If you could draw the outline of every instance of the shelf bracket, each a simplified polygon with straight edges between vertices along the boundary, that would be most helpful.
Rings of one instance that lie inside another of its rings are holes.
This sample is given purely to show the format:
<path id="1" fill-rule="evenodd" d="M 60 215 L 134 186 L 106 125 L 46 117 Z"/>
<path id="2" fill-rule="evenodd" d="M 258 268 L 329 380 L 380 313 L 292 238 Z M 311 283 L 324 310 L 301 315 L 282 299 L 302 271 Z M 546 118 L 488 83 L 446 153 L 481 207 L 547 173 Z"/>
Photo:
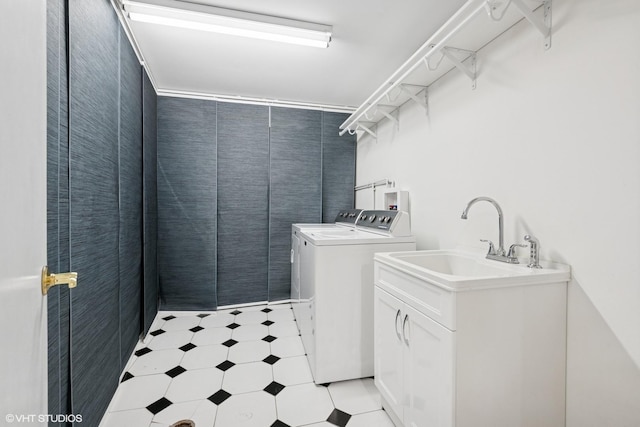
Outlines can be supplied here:
<path id="1" fill-rule="evenodd" d="M 377 136 L 376 132 L 374 132 L 369 128 L 361 123 L 358 123 L 357 126 L 356 130 L 359 129 L 360 129 L 371 135 L 376 141 L 377 143 Z"/>
<path id="2" fill-rule="evenodd" d="M 396 127 L 396 129 L 399 129 L 399 116 L 397 107 L 391 105 L 379 104 L 378 106 L 379 110 L 378 111 L 384 116 L 394 123 Z M 392 110 L 390 111 L 386 111 L 382 108 L 388 108 Z"/>
<path id="3" fill-rule="evenodd" d="M 412 93 L 407 87 L 410 86 L 416 86 L 418 85 L 399 84 L 399 86 L 402 92 L 403 92 L 410 98 L 415 102 L 421 106 L 422 106 L 428 116 L 429 111 L 428 110 L 428 92 L 427 87 L 422 86 L 418 86 L 419 87 L 423 88 L 424 95 L 424 99 L 420 99 L 417 95 Z"/>
<path id="4" fill-rule="evenodd" d="M 510 0 L 511 2 L 520 12 L 544 37 L 544 45 L 546 51 L 551 47 L 552 8 L 552 0 L 542 0 L 543 17 L 541 18 L 528 8 L 523 0 Z"/>
<path id="5" fill-rule="evenodd" d="M 437 69 L 441 63 L 444 57 L 444 54 L 441 54 L 439 59 L 436 61 L 435 65 L 432 66 L 429 60 L 428 55 L 424 57 L 423 58 L 424 65 L 425 65 L 428 71 L 433 71 L 437 70 Z M 435 48 L 435 45 L 430 45 L 431 49 Z"/>
<path id="6" fill-rule="evenodd" d="M 466 50 L 449 47 L 443 47 L 442 50 L 443 55 L 453 63 L 455 67 L 469 77 L 472 82 L 472 89 L 476 89 L 476 78 L 477 74 L 476 65 L 476 52 Z M 458 58 L 457 54 L 463 53 L 467 58 L 462 59 Z M 468 60 L 468 63 L 463 62 Z"/>

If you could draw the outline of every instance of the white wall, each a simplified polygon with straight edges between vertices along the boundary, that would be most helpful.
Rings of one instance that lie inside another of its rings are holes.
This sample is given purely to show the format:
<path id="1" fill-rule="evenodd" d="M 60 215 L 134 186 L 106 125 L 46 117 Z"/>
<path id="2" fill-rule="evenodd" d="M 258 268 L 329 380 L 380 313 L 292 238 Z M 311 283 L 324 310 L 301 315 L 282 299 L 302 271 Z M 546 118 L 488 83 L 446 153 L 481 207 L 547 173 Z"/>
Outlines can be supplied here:
<path id="1" fill-rule="evenodd" d="M 545 52 L 540 34 L 524 20 L 478 52 L 479 76 L 476 90 L 471 90 L 468 78 L 455 70 L 430 87 L 430 116 L 412 102 L 401 109 L 399 131 L 388 120 L 379 124 L 377 141 L 365 135 L 358 142 L 357 185 L 390 177 L 400 188 L 410 190 L 412 224 L 420 250 L 461 246 L 485 251 L 478 238 L 497 240 L 496 212 L 488 203 L 474 205 L 466 222 L 459 217 L 469 199 L 482 195 L 493 197 L 501 204 L 505 214 L 505 245 L 522 240 L 526 232 L 540 238 L 543 258 L 572 264 L 574 278 L 569 287 L 568 326 L 567 427 L 640 426 L 640 3 L 636 0 L 553 0 L 553 48 Z M 370 208 L 371 192 L 357 192 L 357 207 Z"/>

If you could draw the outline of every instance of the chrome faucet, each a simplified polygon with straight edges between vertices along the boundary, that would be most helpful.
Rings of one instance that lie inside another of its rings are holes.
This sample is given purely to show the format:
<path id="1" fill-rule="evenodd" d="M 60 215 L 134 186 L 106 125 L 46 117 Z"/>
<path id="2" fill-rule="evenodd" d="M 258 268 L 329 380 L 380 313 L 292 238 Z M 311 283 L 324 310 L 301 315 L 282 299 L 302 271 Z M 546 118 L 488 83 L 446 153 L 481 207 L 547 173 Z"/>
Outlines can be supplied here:
<path id="1" fill-rule="evenodd" d="M 527 246 L 520 244 L 514 244 L 510 246 L 508 254 L 505 254 L 504 243 L 504 236 L 503 213 L 499 205 L 494 199 L 485 196 L 475 198 L 468 202 L 460 218 L 466 220 L 468 217 L 468 212 L 471 206 L 480 201 L 485 201 L 491 203 L 496 209 L 498 213 L 499 243 L 497 250 L 490 240 L 481 239 L 481 241 L 489 243 L 489 249 L 486 258 L 498 261 L 514 264 L 520 263 L 519 262 L 516 255 L 516 248 Z"/>
<path id="2" fill-rule="evenodd" d="M 494 255 L 498 255 L 505 256 L 504 243 L 503 216 L 503 212 L 499 205 L 494 199 L 487 197 L 478 197 L 471 200 L 467 205 L 462 214 L 460 218 L 466 220 L 468 217 L 468 212 L 471 206 L 480 201 L 486 201 L 492 204 L 496 209 L 498 213 L 499 239 L 499 246 L 497 252 L 493 247 L 493 243 L 487 240 L 486 242 L 490 243 L 490 252 L 493 252 Z"/>

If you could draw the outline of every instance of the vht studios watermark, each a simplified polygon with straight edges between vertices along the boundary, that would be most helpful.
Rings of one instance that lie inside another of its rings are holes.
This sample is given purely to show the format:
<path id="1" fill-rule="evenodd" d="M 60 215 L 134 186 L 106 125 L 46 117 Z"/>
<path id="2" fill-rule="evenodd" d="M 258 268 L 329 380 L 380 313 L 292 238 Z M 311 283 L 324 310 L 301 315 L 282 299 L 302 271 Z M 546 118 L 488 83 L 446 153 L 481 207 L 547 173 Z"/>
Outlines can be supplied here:
<path id="1" fill-rule="evenodd" d="M 39 422 L 37 423 L 52 422 L 56 423 L 67 422 L 71 422 L 82 423 L 82 414 L 69 414 L 71 415 L 63 414 L 8 414 L 4 417 L 7 423 L 32 423 Z"/>

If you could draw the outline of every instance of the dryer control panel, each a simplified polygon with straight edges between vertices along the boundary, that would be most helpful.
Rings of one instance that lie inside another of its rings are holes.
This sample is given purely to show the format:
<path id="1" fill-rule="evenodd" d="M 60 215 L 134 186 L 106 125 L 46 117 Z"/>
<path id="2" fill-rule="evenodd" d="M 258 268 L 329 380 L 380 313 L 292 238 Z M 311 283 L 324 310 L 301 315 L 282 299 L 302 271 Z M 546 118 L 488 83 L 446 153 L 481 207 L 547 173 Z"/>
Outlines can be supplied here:
<path id="1" fill-rule="evenodd" d="M 389 232 L 392 236 L 410 236 L 410 229 L 409 214 L 403 211 L 391 210 L 364 210 L 360 215 L 355 226 L 376 230 Z"/>
<path id="2" fill-rule="evenodd" d="M 351 224 L 355 224 L 359 216 L 363 209 L 346 209 L 344 210 L 340 210 L 335 220 L 335 223 Z"/>

